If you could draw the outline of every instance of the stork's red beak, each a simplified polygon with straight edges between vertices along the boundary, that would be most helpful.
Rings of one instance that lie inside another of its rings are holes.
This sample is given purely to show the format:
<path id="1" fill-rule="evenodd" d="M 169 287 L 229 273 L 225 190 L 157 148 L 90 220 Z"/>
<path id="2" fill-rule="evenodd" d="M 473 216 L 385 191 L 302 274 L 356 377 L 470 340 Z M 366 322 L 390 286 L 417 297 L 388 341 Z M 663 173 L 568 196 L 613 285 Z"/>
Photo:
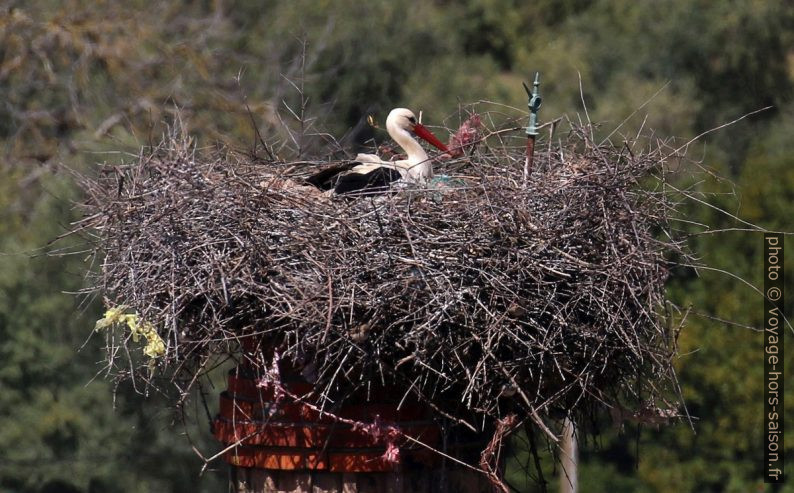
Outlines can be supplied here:
<path id="1" fill-rule="evenodd" d="M 426 141 L 440 150 L 444 152 L 449 152 L 447 146 L 440 141 L 436 136 L 425 127 L 421 124 L 417 123 L 414 127 L 413 132 L 419 137 Z"/>

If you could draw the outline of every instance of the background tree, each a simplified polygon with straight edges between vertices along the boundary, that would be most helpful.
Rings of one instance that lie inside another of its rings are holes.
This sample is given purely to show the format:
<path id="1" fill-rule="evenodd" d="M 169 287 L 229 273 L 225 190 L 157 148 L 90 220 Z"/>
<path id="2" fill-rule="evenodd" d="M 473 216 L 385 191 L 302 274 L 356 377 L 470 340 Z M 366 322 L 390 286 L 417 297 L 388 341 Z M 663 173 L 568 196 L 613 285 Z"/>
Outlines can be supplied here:
<path id="1" fill-rule="evenodd" d="M 771 103 L 775 107 L 702 140 L 689 154 L 736 183 L 709 180 L 693 190 L 734 215 L 771 229 L 792 231 L 794 40 L 794 6 L 784 1 L 681 1 L 578 0 L 521 2 L 514 0 L 324 2 L 310 1 L 115 2 L 28 0 L 0 4 L 0 362 L 0 488 L 6 491 L 38 491 L 57 480 L 80 491 L 215 491 L 223 475 L 198 476 L 199 462 L 171 422 L 174 415 L 154 395 L 145 400 L 130 389 L 93 376 L 101 369 L 99 341 L 88 339 L 100 309 L 96 302 L 79 307 L 68 291 L 78 290 L 86 265 L 77 258 L 42 255 L 75 215 L 69 203 L 80 198 L 66 168 L 91 172 L 101 161 L 116 161 L 159 136 L 163 124 L 179 116 L 203 146 L 219 140 L 247 150 L 254 139 L 248 108 L 269 143 L 298 138 L 306 151 L 316 151 L 329 140 L 323 129 L 350 148 L 374 137 L 362 122 L 369 112 L 381 117 L 397 104 L 423 110 L 429 119 L 455 125 L 461 103 L 488 100 L 524 107 L 522 82 L 536 70 L 543 72 L 544 118 L 587 116 L 607 135 L 639 109 L 611 138 L 617 142 L 643 128 L 684 139 Z M 681 337 L 679 370 L 695 431 L 685 423 L 656 430 L 629 427 L 617 432 L 604 422 L 605 435 L 582 449 L 581 491 L 768 491 L 761 478 L 761 336 L 747 327 L 761 324 L 761 297 L 741 282 L 714 270 L 676 272 L 669 293 L 682 306 L 696 306 Z M 692 236 L 691 245 L 709 265 L 761 283 L 761 235 L 735 231 Z M 716 229 L 741 227 L 741 223 L 711 209 L 694 206 L 686 216 Z M 525 491 L 536 490 L 516 465 L 508 478 Z M 789 458 L 794 457 L 792 430 L 786 436 Z M 788 388 L 786 415 L 790 418 L 794 397 Z M 209 438 L 204 420 L 193 435 Z M 308 124 L 302 126 L 289 112 L 304 113 Z M 520 439 L 513 450 L 518 464 L 523 455 Z M 793 276 L 789 263 L 786 271 L 789 295 Z M 547 478 L 555 477 L 546 458 Z"/>

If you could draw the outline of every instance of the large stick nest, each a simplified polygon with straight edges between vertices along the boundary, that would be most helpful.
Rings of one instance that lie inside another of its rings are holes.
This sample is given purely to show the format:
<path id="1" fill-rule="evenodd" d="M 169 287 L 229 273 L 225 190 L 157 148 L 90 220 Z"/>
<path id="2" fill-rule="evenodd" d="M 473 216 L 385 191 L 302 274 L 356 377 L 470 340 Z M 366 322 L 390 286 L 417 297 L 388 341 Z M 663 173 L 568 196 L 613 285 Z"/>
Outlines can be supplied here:
<path id="1" fill-rule="evenodd" d="M 622 405 L 636 406 L 669 395 L 676 379 L 671 364 L 676 339 L 663 314 L 667 258 L 680 252 L 679 243 L 664 235 L 675 210 L 666 191 L 662 151 L 638 151 L 593 143 L 589 128 L 575 126 L 560 147 L 539 143 L 534 169 L 524 178 L 523 138 L 516 132 L 510 146 L 499 131 L 464 158 L 435 164 L 435 173 L 453 176 L 424 188 L 407 187 L 393 193 L 364 197 L 331 197 L 303 184 L 302 179 L 324 163 L 268 161 L 225 150 L 198 150 L 177 131 L 130 163 L 105 166 L 98 178 L 84 181 L 89 197 L 85 219 L 77 228 L 91 228 L 94 252 L 102 262 L 93 287 L 113 306 L 126 306 L 155 327 L 165 343 L 166 353 L 156 360 L 159 374 L 189 383 L 218 355 L 238 354 L 241 337 L 257 336 L 314 382 L 316 395 L 332 398 L 338 391 L 382 381 L 429 402 L 447 415 L 474 424 L 477 417 L 499 418 L 517 410 L 535 417 Z M 128 354 L 143 367 L 139 344 L 117 333 L 108 335 L 110 365 L 123 375 L 130 364 L 118 356 Z"/>

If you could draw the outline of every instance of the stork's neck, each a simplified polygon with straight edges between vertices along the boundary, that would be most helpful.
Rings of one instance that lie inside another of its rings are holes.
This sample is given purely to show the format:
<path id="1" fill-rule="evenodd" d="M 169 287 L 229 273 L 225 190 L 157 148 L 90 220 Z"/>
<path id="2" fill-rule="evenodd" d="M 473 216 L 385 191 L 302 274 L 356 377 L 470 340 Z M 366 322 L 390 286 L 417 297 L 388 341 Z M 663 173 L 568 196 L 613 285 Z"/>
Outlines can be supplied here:
<path id="1" fill-rule="evenodd" d="M 420 144 L 411 135 L 406 129 L 391 127 L 387 129 L 394 141 L 406 152 L 408 165 L 410 166 L 409 171 L 411 178 L 422 181 L 429 179 L 432 174 L 432 166 L 427 154 Z"/>

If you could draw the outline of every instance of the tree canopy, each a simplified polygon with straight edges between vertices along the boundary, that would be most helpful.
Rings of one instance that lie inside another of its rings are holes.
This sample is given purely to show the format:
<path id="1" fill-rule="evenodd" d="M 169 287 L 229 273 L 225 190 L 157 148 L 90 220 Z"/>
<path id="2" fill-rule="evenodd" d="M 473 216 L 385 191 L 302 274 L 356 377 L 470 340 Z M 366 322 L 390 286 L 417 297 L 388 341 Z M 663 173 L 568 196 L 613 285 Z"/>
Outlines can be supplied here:
<path id="1" fill-rule="evenodd" d="M 384 118 L 390 107 L 403 106 L 423 111 L 430 121 L 456 120 L 462 104 L 486 100 L 523 108 L 526 98 L 521 83 L 542 72 L 543 121 L 562 115 L 597 121 L 603 134 L 633 135 L 641 128 L 680 142 L 767 105 L 771 108 L 706 137 L 689 149 L 690 156 L 734 183 L 713 179 L 691 184 L 694 194 L 744 220 L 776 231 L 794 231 L 794 111 L 794 5 L 787 1 L 621 0 L 483 0 L 411 2 L 401 0 L 347 1 L 165 1 L 13 0 L 0 6 L 0 371 L 0 491 L 132 491 L 214 491 L 225 479 L 219 474 L 198 475 L 200 463 L 163 403 L 102 378 L 98 343 L 89 336 L 100 309 L 96 300 L 82 303 L 74 295 L 88 266 L 77 256 L 48 256 L 66 244 L 51 243 L 77 215 L 70 205 L 81 198 L 68 169 L 91 172 L 103 161 L 117 161 L 157 138 L 167 123 L 179 117 L 204 146 L 220 140 L 240 149 L 250 147 L 255 138 L 251 117 L 270 143 L 289 133 L 304 135 L 307 148 L 318 149 L 331 136 L 350 147 L 371 137 L 364 122 L 368 113 Z M 668 292 L 679 305 L 694 307 L 681 334 L 680 379 L 693 421 L 656 429 L 630 427 L 605 433 L 598 442 L 584 444 L 581 491 L 773 491 L 761 481 L 762 338 L 753 328 L 762 324 L 762 296 L 724 270 L 757 285 L 761 284 L 761 234 L 738 230 L 743 223 L 712 208 L 693 206 L 688 219 L 711 226 L 714 234 L 693 235 L 690 245 L 713 270 L 675 273 Z M 507 476 L 524 491 L 537 490 L 516 465 Z M 211 449 L 205 420 L 191 434 Z M 793 416 L 794 396 L 788 386 L 785 415 Z M 794 435 L 787 431 L 788 456 L 794 457 Z M 302 127 L 292 112 L 305 114 L 308 127 Z M 513 448 L 516 463 L 521 463 L 521 445 Z M 794 272 L 786 265 L 789 293 Z M 789 369 L 794 363 L 790 350 L 785 357 Z"/>

